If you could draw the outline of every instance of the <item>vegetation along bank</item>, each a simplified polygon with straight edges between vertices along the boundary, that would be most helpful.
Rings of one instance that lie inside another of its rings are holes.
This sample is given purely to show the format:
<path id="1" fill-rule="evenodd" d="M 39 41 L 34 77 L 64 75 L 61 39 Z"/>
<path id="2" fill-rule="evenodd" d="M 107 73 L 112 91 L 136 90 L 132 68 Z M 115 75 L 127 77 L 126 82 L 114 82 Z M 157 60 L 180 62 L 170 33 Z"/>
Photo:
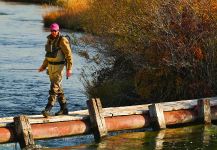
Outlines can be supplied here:
<path id="1" fill-rule="evenodd" d="M 183 99 L 191 99 L 203 97 L 211 97 L 217 95 L 217 57 L 217 53 L 216 49 L 217 41 L 216 33 L 217 21 L 217 2 L 214 0 L 207 1 L 189 0 L 168 0 L 164 1 L 160 0 L 108 0 L 57 0 L 58 7 L 46 13 L 43 17 L 45 26 L 47 26 L 52 22 L 57 22 L 62 27 L 76 31 L 81 31 L 86 33 L 83 41 L 97 49 L 97 54 L 87 53 L 84 51 L 86 58 L 92 60 L 92 78 L 89 78 L 89 72 L 84 70 L 82 74 L 82 78 L 88 97 L 100 97 L 104 106 L 112 106 L 129 105 L 154 102 L 171 101 Z"/>

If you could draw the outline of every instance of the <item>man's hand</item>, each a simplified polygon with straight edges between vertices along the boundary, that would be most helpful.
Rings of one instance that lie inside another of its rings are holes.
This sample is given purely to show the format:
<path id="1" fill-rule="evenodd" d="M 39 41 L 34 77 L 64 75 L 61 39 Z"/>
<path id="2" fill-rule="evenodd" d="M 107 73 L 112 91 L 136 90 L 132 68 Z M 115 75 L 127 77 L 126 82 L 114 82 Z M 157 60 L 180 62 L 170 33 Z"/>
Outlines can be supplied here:
<path id="1" fill-rule="evenodd" d="M 39 69 L 38 67 L 38 72 L 42 72 L 47 68 L 43 68 L 42 65 Z"/>
<path id="2" fill-rule="evenodd" d="M 72 74 L 72 70 L 68 70 L 67 69 L 66 74 L 67 80 Z"/>

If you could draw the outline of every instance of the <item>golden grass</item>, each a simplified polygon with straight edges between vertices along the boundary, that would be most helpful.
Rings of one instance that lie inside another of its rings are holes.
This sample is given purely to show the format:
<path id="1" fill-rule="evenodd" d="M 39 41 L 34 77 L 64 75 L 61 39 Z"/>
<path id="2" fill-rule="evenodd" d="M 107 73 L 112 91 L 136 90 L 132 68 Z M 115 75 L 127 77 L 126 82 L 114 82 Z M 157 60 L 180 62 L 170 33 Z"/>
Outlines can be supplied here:
<path id="1" fill-rule="evenodd" d="M 58 18 L 59 17 L 61 13 L 59 13 L 61 12 L 56 10 L 54 11 L 50 11 L 50 12 L 43 15 L 43 19 L 46 20 L 51 20 L 55 21 L 57 17 Z"/>
<path id="2" fill-rule="evenodd" d="M 51 10 L 46 12 L 43 16 L 43 18 L 45 26 L 49 26 L 52 22 L 56 22 L 60 24 L 63 28 L 66 28 L 76 30 L 82 30 L 82 21 L 83 15 L 89 7 L 90 0 L 60 0 L 56 3 L 61 6 L 58 8 L 60 9 L 51 9 Z"/>
<path id="3" fill-rule="evenodd" d="M 65 9 L 73 11 L 73 13 L 77 13 L 85 11 L 89 8 L 89 4 L 90 0 L 64 0 L 66 2 L 62 4 L 64 5 L 63 6 Z M 62 1 L 64 1 L 62 0 L 60 0 Z"/>

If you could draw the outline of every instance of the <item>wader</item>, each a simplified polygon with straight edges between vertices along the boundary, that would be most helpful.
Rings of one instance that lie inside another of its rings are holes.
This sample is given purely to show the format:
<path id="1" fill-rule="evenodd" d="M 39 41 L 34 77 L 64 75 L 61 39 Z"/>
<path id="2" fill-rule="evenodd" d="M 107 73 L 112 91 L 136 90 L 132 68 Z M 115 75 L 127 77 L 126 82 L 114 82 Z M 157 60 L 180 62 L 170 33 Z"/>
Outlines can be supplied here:
<path id="1" fill-rule="evenodd" d="M 56 102 L 57 99 L 60 105 L 60 111 L 59 111 L 54 115 L 63 115 L 63 114 L 67 115 L 68 113 L 67 105 L 67 101 L 64 95 L 64 92 L 62 86 L 62 80 L 64 67 L 66 62 L 65 60 L 65 56 L 59 46 L 59 36 L 57 39 L 53 40 L 52 40 L 48 38 L 48 41 L 45 47 L 46 52 L 47 51 L 46 55 L 46 59 L 48 62 L 48 73 L 50 80 L 50 88 L 49 93 L 48 102 L 45 108 L 42 112 L 42 114 L 46 117 L 48 117 L 52 108 Z M 51 52 L 55 50 L 55 54 Z M 71 54 L 71 49 L 70 52 L 69 54 Z"/>

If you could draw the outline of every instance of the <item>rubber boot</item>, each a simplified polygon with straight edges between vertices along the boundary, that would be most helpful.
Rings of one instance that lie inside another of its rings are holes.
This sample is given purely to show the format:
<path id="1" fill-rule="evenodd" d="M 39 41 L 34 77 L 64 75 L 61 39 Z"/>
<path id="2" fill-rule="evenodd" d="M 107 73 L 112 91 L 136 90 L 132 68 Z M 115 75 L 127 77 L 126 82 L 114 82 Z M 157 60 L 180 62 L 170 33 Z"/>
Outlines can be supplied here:
<path id="1" fill-rule="evenodd" d="M 60 103 L 60 110 L 54 114 L 57 116 L 60 115 L 68 115 L 68 112 L 67 103 Z"/>
<path id="2" fill-rule="evenodd" d="M 44 117 L 48 117 L 51 116 L 50 112 L 53 106 L 51 104 L 47 104 L 45 108 L 42 112 L 42 114 Z"/>

